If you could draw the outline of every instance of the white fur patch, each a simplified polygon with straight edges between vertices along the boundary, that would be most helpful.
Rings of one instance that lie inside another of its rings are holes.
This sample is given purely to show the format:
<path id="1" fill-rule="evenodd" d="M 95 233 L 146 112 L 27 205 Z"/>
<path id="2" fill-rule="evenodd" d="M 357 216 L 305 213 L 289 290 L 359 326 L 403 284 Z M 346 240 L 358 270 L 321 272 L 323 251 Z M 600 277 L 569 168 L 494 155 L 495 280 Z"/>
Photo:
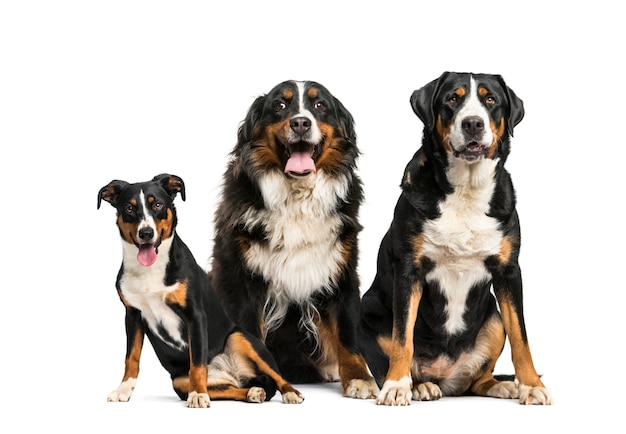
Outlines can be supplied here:
<path id="1" fill-rule="evenodd" d="M 303 178 L 289 178 L 278 172 L 267 173 L 259 181 L 266 208 L 262 210 L 250 210 L 242 217 L 242 221 L 249 229 L 262 225 L 268 234 L 267 243 L 253 243 L 246 256 L 247 267 L 267 280 L 269 291 L 266 324 L 268 328 L 280 324 L 289 303 L 296 303 L 305 308 L 305 326 L 313 331 L 310 321 L 316 312 L 308 303 L 313 294 L 323 291 L 330 291 L 338 276 L 343 259 L 343 247 L 338 238 L 343 224 L 336 210 L 337 203 L 347 196 L 349 181 L 346 177 L 329 177 L 322 170 Z"/>
<path id="2" fill-rule="evenodd" d="M 471 78 L 470 90 L 468 92 L 468 97 L 456 115 L 453 126 L 450 132 L 450 138 L 449 142 L 454 150 L 461 150 L 467 145 L 463 131 L 462 123 L 466 117 L 473 116 L 481 118 L 484 125 L 485 125 L 484 134 L 481 139 L 480 144 L 487 146 L 491 146 L 493 139 L 493 133 L 489 127 L 490 121 L 489 114 L 484 106 L 478 98 L 478 89 L 474 78 Z"/>
<path id="3" fill-rule="evenodd" d="M 448 172 L 448 178 L 454 186 L 454 192 L 448 195 L 440 205 L 441 216 L 437 219 L 426 223 L 424 227 L 424 254 L 436 262 L 436 266 L 427 276 L 427 280 L 438 282 L 441 290 L 447 301 L 446 313 L 448 317 L 445 326 L 448 334 L 462 333 L 466 326 L 463 319 L 466 298 L 473 285 L 487 280 L 491 277 L 484 265 L 484 258 L 499 253 L 502 236 L 497 219 L 486 216 L 495 186 L 493 175 L 498 160 L 486 159 L 474 164 L 469 164 L 462 160 L 452 158 Z"/>
<path id="4" fill-rule="evenodd" d="M 174 339 L 176 349 L 184 349 L 188 344 L 182 339 L 181 328 L 181 320 L 164 301 L 167 294 L 177 289 L 178 285 L 167 286 L 163 284 L 167 264 L 169 260 L 169 251 L 172 241 L 172 237 L 162 240 L 156 262 L 149 267 L 141 265 L 137 260 L 137 247 L 132 244 L 123 241 L 124 273 L 120 282 L 120 286 L 124 297 L 129 304 L 141 311 L 143 317 L 147 322 L 151 330 L 163 339 L 159 328 L 165 329 L 170 338 L 163 340 L 171 344 Z"/>

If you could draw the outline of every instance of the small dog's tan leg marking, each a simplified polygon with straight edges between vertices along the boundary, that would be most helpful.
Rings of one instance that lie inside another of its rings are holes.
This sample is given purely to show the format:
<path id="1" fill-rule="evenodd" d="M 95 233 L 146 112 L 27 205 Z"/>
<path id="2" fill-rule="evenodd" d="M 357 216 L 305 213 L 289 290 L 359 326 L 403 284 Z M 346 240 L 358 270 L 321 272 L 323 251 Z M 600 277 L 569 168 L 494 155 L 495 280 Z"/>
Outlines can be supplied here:
<path id="1" fill-rule="evenodd" d="M 140 357 L 142 351 L 144 335 L 140 328 L 137 328 L 126 357 L 125 362 L 125 369 L 122 381 L 116 390 L 110 393 L 107 399 L 110 402 L 126 402 L 130 400 L 135 387 L 139 372 Z"/>

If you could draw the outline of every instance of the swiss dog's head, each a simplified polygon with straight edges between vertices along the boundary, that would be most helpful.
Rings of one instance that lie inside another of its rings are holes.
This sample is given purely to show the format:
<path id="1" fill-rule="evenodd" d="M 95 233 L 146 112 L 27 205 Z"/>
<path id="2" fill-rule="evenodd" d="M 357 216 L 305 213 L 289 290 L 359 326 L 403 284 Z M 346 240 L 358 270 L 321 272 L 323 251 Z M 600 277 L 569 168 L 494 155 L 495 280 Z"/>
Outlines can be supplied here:
<path id="1" fill-rule="evenodd" d="M 413 93 L 410 100 L 413 110 L 423 123 L 426 135 L 434 135 L 437 139 L 438 144 L 448 154 L 448 158 L 458 158 L 470 163 L 476 162 L 486 158 L 505 158 L 509 151 L 509 139 L 512 135 L 514 126 L 520 122 L 524 115 L 523 103 L 506 84 L 501 76 L 497 75 L 464 73 L 444 72 L 440 77 Z"/>
<path id="2" fill-rule="evenodd" d="M 233 152 L 236 157 L 241 157 L 244 162 L 244 170 L 253 178 L 270 170 L 277 170 L 289 177 L 302 178 L 316 173 L 321 170 L 331 173 L 352 168 L 359 153 L 357 148 L 353 117 L 338 99 L 333 96 L 324 86 L 312 81 L 285 81 L 272 89 L 268 94 L 258 97 L 251 106 L 238 131 L 238 142 Z"/>
<path id="3" fill-rule="evenodd" d="M 130 183 L 119 180 L 114 180 L 100 189 L 98 196 L 98 210 L 102 200 L 109 202 L 117 211 L 117 225 L 126 250 L 136 248 L 136 258 L 140 265 L 150 266 L 156 262 L 159 246 L 164 242 L 171 239 L 174 233 L 177 222 L 176 210 L 173 202 L 178 192 L 185 201 L 185 189 L 183 180 L 178 176 L 167 174 L 156 175 L 151 181 L 136 183 Z"/>

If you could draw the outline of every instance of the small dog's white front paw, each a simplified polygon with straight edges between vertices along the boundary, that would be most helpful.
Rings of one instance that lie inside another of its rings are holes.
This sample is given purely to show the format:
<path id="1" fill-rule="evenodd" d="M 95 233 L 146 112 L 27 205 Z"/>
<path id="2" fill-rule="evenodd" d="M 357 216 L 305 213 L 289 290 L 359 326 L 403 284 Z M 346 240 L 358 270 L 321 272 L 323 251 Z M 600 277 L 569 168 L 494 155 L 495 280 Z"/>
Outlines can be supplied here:
<path id="1" fill-rule="evenodd" d="M 126 402 L 130 400 L 136 384 L 136 378 L 130 378 L 120 384 L 117 389 L 110 393 L 107 399 L 108 402 Z"/>
<path id="2" fill-rule="evenodd" d="M 529 386 L 521 384 L 519 386 L 519 403 L 523 405 L 552 405 L 552 398 L 550 393 L 545 387 L 541 386 Z"/>
<path id="3" fill-rule="evenodd" d="M 198 393 L 193 391 L 189 393 L 187 400 L 187 407 L 192 408 L 206 408 L 210 407 L 210 399 L 208 393 Z"/>

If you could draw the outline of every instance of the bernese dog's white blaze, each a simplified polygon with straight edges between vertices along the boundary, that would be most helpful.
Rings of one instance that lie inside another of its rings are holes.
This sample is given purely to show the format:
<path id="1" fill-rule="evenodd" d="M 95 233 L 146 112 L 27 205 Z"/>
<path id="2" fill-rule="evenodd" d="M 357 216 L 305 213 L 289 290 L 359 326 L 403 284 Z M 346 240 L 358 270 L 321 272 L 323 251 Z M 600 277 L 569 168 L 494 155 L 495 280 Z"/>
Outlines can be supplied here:
<path id="1" fill-rule="evenodd" d="M 463 319 L 468 293 L 475 284 L 488 281 L 491 277 L 484 264 L 485 258 L 498 253 L 500 249 L 502 236 L 497 219 L 487 216 L 489 205 L 495 186 L 493 175 L 497 161 L 486 159 L 480 165 L 470 164 L 460 159 L 452 159 L 448 175 L 454 186 L 454 191 L 448 195 L 440 205 L 441 216 L 434 220 L 425 221 L 424 234 L 423 254 L 435 261 L 436 267 L 426 276 L 429 282 L 438 282 L 441 291 L 447 300 L 445 328 L 450 335 L 464 332 L 466 326 Z"/>
<path id="2" fill-rule="evenodd" d="M 289 139 L 290 143 L 296 142 L 304 139 L 311 144 L 316 145 L 322 141 L 322 133 L 311 111 L 306 107 L 306 94 L 305 83 L 299 80 L 296 84 L 298 91 L 298 113 L 292 116 L 292 119 L 299 118 L 306 118 L 310 124 L 310 128 L 304 137 L 300 137 L 292 130 L 290 130 Z"/>

